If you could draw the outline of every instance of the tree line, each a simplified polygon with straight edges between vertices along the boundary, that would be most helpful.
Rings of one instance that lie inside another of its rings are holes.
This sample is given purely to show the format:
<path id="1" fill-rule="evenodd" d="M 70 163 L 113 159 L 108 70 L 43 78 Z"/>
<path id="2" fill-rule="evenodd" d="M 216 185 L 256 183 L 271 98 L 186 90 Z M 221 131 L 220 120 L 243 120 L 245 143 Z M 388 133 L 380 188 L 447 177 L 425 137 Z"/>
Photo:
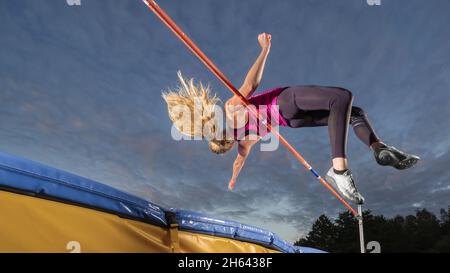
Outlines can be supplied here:
<path id="1" fill-rule="evenodd" d="M 450 205 L 447 210 L 441 208 L 439 217 L 425 209 L 416 210 L 415 215 L 401 216 L 396 216 L 392 218 L 388 218 L 382 215 L 373 215 L 370 210 L 363 211 L 364 227 L 364 234 L 366 243 L 372 241 L 380 242 L 382 253 L 396 252 L 409 253 L 418 252 L 427 253 L 450 252 Z M 313 224 L 311 229 L 307 235 L 296 242 L 295 245 L 312 247 L 324 250 L 328 252 L 337 253 L 360 252 L 358 225 L 357 219 L 349 212 L 343 212 L 335 219 L 331 219 L 325 215 L 321 215 Z"/>

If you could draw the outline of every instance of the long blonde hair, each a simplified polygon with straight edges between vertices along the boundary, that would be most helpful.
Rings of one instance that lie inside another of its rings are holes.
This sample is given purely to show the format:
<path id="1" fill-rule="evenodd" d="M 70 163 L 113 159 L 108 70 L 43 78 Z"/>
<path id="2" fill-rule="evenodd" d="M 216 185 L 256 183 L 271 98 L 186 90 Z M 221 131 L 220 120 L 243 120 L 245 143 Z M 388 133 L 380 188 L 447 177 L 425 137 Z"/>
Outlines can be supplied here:
<path id="1" fill-rule="evenodd" d="M 218 132 L 217 122 L 220 122 L 215 114 L 215 107 L 220 100 L 215 94 L 211 94 L 211 90 L 209 85 L 204 85 L 200 82 L 196 85 L 193 78 L 188 80 L 183 77 L 180 70 L 177 73 L 180 84 L 176 89 L 167 91 L 161 95 L 167 104 L 169 117 L 177 129 L 183 134 L 193 137 L 207 138 L 210 142 L 210 147 L 213 152 L 218 153 L 223 153 L 232 148 L 234 140 L 223 140 L 224 132 Z"/>

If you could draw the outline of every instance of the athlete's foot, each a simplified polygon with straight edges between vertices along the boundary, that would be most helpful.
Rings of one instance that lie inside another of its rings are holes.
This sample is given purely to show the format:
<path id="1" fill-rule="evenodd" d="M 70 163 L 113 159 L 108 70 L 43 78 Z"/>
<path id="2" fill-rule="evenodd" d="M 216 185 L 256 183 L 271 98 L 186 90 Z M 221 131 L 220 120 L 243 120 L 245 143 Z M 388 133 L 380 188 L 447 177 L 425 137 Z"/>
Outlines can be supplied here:
<path id="1" fill-rule="evenodd" d="M 343 196 L 349 200 L 357 204 L 363 204 L 365 199 L 358 191 L 355 184 L 352 174 L 350 170 L 342 171 L 335 171 L 334 168 L 330 168 L 330 169 L 327 173 L 327 179 L 331 184 L 335 190 L 336 190 Z"/>
<path id="2" fill-rule="evenodd" d="M 409 168 L 415 165 L 420 159 L 418 156 L 410 154 L 405 153 L 399 150 L 392 146 L 384 145 L 386 144 L 382 144 L 372 150 L 374 150 L 374 156 L 378 164 L 384 166 L 391 166 L 397 169 L 401 170 Z"/>

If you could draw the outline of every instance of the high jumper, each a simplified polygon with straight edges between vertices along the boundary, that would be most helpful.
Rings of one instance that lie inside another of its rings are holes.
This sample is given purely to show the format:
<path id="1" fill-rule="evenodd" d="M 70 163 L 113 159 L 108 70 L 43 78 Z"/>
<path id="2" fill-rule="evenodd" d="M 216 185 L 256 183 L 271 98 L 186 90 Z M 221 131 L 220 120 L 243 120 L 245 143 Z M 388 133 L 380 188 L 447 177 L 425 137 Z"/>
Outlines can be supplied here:
<path id="1" fill-rule="evenodd" d="M 221 154 L 231 150 L 236 142 L 238 147 L 238 154 L 233 166 L 233 173 L 228 186 L 233 190 L 237 178 L 253 146 L 269 132 L 273 132 L 280 140 L 296 157 L 306 167 L 355 215 L 360 215 L 340 195 L 353 202 L 360 205 L 364 202 L 364 198 L 357 190 L 354 179 L 348 165 L 346 150 L 348 126 L 351 125 L 359 139 L 373 150 L 375 159 L 378 164 L 402 170 L 412 167 L 420 160 L 418 156 L 406 153 L 384 143 L 374 131 L 363 108 L 352 106 L 354 97 L 350 91 L 344 88 L 336 87 L 298 85 L 278 87 L 254 96 L 262 78 L 265 64 L 271 48 L 271 34 L 263 33 L 258 36 L 261 52 L 245 78 L 240 88 L 236 89 L 208 58 L 181 30 L 159 6 L 152 0 L 143 1 L 235 95 L 225 101 L 224 109 L 227 121 L 225 131 L 211 123 L 215 118 L 213 111 L 204 109 L 213 109 L 219 100 L 216 96 L 211 94 L 209 87 L 202 84 L 195 84 L 193 79 L 187 80 L 179 73 L 180 87 L 162 94 L 168 106 L 169 116 L 176 127 L 186 135 L 204 137 L 208 139 L 210 148 L 214 153 Z M 332 188 L 277 131 L 271 129 L 279 125 L 294 128 L 322 126 L 328 126 L 332 156 L 332 166 L 327 173 L 327 179 L 331 182 Z M 193 113 L 200 102 L 202 112 L 194 121 L 181 118 L 178 107 L 181 106 Z M 201 127 L 208 127 L 208 130 L 196 130 L 195 125 L 199 123 Z M 261 130 L 265 127 L 269 130 Z"/>

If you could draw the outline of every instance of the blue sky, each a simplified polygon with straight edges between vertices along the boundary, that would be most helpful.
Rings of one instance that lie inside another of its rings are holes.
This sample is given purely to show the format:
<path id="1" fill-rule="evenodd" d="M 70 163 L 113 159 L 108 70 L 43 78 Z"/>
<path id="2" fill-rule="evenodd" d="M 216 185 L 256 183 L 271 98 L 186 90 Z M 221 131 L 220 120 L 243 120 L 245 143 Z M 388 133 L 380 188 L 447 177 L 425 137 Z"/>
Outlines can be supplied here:
<path id="1" fill-rule="evenodd" d="M 333 217 L 346 209 L 295 160 L 284 147 L 272 152 L 253 151 L 233 193 L 226 190 L 235 152 L 220 157 L 210 153 L 206 142 L 173 140 L 170 135 L 171 125 L 160 93 L 177 85 L 176 71 L 181 70 L 185 75 L 209 84 L 224 101 L 230 93 L 140 1 L 82 0 L 80 7 L 69 7 L 64 0 L 30 1 L 0 1 L 0 150 L 41 162 L 108 184 L 162 205 L 195 210 L 269 229 L 292 242 L 309 229 L 314 219 L 323 213 Z M 370 151 L 349 131 L 349 159 L 359 187 L 367 202 L 366 208 L 389 216 L 412 213 L 415 209 L 425 207 L 435 212 L 450 205 L 450 90 L 450 34 L 448 30 L 450 2 L 446 0 L 383 0 L 381 6 L 371 7 L 363 0 L 284 0 L 276 1 L 254 0 L 183 0 L 163 1 L 159 4 L 200 47 L 235 85 L 240 85 L 260 50 L 256 38 L 260 32 L 272 33 L 272 47 L 259 91 L 286 85 L 309 84 L 341 86 L 350 89 L 355 96 L 354 104 L 365 109 L 377 132 L 386 143 L 421 156 L 423 160 L 415 169 L 400 171 L 376 165 Z M 281 129 L 281 132 L 321 174 L 330 167 L 330 151 L 326 128 Z"/>

